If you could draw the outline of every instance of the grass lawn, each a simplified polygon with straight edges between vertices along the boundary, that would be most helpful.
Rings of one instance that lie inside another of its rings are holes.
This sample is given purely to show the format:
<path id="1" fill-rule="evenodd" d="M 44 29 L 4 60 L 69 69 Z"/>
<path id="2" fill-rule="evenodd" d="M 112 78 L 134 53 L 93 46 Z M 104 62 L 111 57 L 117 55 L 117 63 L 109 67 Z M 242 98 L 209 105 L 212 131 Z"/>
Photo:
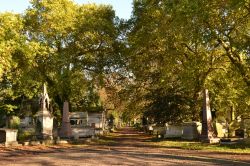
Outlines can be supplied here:
<path id="1" fill-rule="evenodd" d="M 171 148 L 176 148 L 188 150 L 200 150 L 211 151 L 222 152 L 235 153 L 242 154 L 240 153 L 245 153 L 250 154 L 250 145 L 248 144 L 243 144 L 245 143 L 239 144 L 224 145 L 216 144 L 210 144 L 198 142 L 191 141 L 173 140 L 159 140 L 153 139 L 151 143 L 152 145 L 160 147 Z"/>

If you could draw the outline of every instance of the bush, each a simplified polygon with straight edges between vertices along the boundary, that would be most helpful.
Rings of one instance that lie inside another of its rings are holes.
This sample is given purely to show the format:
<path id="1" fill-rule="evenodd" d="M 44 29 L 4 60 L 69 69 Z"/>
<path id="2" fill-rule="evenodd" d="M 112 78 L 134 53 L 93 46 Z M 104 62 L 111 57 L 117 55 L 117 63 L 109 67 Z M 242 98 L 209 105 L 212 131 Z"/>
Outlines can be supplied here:
<path id="1" fill-rule="evenodd" d="M 24 141 L 31 140 L 35 133 L 34 131 L 29 131 L 31 130 L 27 131 L 24 131 L 20 129 L 18 133 L 18 140 L 20 141 Z"/>
<path id="2" fill-rule="evenodd" d="M 20 124 L 20 118 L 16 116 L 12 116 L 14 117 L 11 117 L 9 124 L 9 128 L 12 129 L 18 129 Z"/>

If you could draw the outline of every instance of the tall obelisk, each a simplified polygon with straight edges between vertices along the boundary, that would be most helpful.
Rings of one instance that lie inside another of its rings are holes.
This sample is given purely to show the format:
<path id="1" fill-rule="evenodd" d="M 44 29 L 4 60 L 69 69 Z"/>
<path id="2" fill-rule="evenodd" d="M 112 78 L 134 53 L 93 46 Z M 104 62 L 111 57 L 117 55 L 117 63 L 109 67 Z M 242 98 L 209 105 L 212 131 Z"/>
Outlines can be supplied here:
<path id="1" fill-rule="evenodd" d="M 66 138 L 70 138 L 72 136 L 72 132 L 70 124 L 69 113 L 69 105 L 68 101 L 65 101 L 64 103 L 63 110 L 62 125 L 59 133 L 60 135 L 60 137 Z"/>
<path id="2" fill-rule="evenodd" d="M 211 143 L 216 143 L 220 140 L 219 139 L 214 137 L 214 132 L 212 120 L 212 116 L 210 106 L 209 96 L 208 89 L 204 89 L 203 96 L 204 96 L 203 103 L 203 108 L 202 113 L 203 111 L 202 118 L 202 126 L 201 141 Z"/>

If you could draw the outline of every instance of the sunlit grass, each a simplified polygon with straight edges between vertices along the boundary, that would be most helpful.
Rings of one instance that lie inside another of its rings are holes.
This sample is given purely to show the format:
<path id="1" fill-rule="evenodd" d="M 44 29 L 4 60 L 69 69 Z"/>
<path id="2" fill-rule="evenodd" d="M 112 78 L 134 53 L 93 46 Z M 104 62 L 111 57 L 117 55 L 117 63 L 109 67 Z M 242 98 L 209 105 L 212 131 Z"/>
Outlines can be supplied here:
<path id="1" fill-rule="evenodd" d="M 249 153 L 250 155 L 250 145 L 244 144 L 236 144 L 226 145 L 214 144 L 210 144 L 198 142 L 185 141 L 177 140 L 176 141 L 172 140 L 162 140 L 164 141 L 152 142 L 150 143 L 156 146 L 168 148 L 176 148 L 188 150 L 199 150 L 214 151 L 219 152 L 236 153 Z"/>

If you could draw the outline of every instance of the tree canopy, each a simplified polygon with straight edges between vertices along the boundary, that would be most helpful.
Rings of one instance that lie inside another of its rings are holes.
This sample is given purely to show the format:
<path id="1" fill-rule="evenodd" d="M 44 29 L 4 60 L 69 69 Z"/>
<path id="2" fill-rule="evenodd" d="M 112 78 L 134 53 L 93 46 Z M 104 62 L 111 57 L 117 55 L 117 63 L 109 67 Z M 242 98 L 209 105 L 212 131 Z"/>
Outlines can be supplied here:
<path id="1" fill-rule="evenodd" d="M 48 85 L 49 92 L 56 114 L 66 100 L 70 102 L 72 111 L 113 109 L 126 119 L 131 119 L 144 116 L 157 123 L 163 123 L 167 122 L 174 123 L 191 120 L 200 120 L 200 115 L 202 103 L 202 92 L 204 88 L 209 89 L 213 111 L 220 115 L 232 109 L 236 111 L 237 116 L 247 113 L 250 105 L 250 4 L 249 0 L 208 1 L 202 0 L 186 0 L 182 1 L 176 0 L 134 0 L 132 17 L 127 21 L 116 17 L 115 12 L 110 5 L 83 4 L 79 5 L 70 0 L 32 0 L 29 8 L 22 14 L 0 13 L 0 113 L 5 114 L 17 114 L 22 105 L 22 101 L 38 97 L 44 82 Z"/>

